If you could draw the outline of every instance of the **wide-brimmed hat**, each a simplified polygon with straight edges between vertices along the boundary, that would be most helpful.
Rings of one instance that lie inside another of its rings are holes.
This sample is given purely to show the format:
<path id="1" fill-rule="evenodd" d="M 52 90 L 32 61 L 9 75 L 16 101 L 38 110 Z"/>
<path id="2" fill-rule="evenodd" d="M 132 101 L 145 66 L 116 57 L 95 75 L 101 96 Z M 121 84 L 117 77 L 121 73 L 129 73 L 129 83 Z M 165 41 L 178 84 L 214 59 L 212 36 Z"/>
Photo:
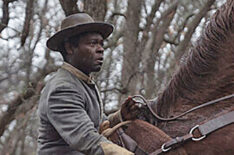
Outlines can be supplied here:
<path id="1" fill-rule="evenodd" d="M 78 35 L 85 32 L 96 32 L 101 34 L 103 38 L 104 39 L 105 39 L 112 33 L 114 28 L 111 24 L 103 22 L 95 22 L 88 14 L 84 13 L 76 13 L 78 14 L 74 14 L 67 17 L 62 21 L 60 31 L 56 32 L 53 36 L 48 39 L 46 44 L 48 48 L 52 50 L 57 51 L 63 52 L 63 44 L 64 40 L 68 38 L 73 36 Z"/>

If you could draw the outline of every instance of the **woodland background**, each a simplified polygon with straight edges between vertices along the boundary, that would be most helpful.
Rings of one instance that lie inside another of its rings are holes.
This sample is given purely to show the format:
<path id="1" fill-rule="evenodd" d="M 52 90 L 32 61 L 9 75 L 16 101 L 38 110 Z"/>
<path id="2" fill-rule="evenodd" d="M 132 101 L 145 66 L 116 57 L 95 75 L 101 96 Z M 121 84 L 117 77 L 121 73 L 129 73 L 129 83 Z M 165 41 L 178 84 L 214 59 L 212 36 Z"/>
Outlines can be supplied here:
<path id="1" fill-rule="evenodd" d="M 37 142 L 37 130 L 38 126 L 37 109 L 40 92 L 46 81 L 55 70 L 62 64 L 62 59 L 59 53 L 50 51 L 45 47 L 46 40 L 58 30 L 62 19 L 66 16 L 78 12 L 88 12 L 96 21 L 105 21 L 115 25 L 115 32 L 105 41 L 105 60 L 102 71 L 94 75 L 97 83 L 101 91 L 102 98 L 105 105 L 105 112 L 108 114 L 118 109 L 119 105 L 127 96 L 137 94 L 143 95 L 146 99 L 153 99 L 161 92 L 170 79 L 173 73 L 183 61 L 189 51 L 190 47 L 196 44 L 196 40 L 204 29 L 210 17 L 225 1 L 221 0 L 0 0 L 0 112 L 0 155 L 31 155 L 36 154 Z"/>

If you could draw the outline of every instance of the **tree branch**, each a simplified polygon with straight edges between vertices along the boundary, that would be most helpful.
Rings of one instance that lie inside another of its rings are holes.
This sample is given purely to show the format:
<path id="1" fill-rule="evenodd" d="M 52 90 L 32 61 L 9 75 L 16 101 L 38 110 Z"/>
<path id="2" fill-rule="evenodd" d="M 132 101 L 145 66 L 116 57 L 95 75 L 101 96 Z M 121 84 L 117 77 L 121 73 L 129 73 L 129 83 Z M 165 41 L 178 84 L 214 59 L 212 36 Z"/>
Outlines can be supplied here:
<path id="1" fill-rule="evenodd" d="M 50 70 L 45 70 L 45 72 L 41 73 L 43 74 L 39 76 L 34 79 L 36 81 L 32 81 L 31 85 L 24 91 L 26 92 L 24 92 L 19 95 L 13 100 L 8 103 L 8 108 L 5 112 L 4 111 L 0 117 L 0 138 L 4 132 L 5 128 L 8 126 L 11 121 L 15 119 L 15 115 L 17 110 L 24 102 L 24 101 L 29 99 L 35 95 L 38 95 L 43 87 L 42 83 L 40 81 L 49 73 L 55 70 L 52 69 Z"/>
<path id="2" fill-rule="evenodd" d="M 184 38 L 185 38 L 180 44 L 177 48 L 175 52 L 176 61 L 178 61 L 184 53 L 185 52 L 187 48 L 191 38 L 196 28 L 199 24 L 201 20 L 206 14 L 210 9 L 211 5 L 216 1 L 214 0 L 208 0 L 206 4 L 204 5 L 200 11 L 194 18 L 192 22 L 191 22 L 187 25 L 188 31 L 185 35 Z"/>
<path id="3" fill-rule="evenodd" d="M 176 46 L 180 44 L 174 40 L 170 40 L 170 39 L 164 37 L 163 40 L 165 42 L 171 44 L 176 45 Z"/>
<path id="4" fill-rule="evenodd" d="M 63 10 L 65 14 L 65 16 L 70 16 L 68 15 L 74 14 L 80 12 L 78 9 L 77 2 L 77 0 L 59 0 L 60 3 Z"/>
<path id="5" fill-rule="evenodd" d="M 3 16 L 2 17 L 0 25 L 0 33 L 7 27 L 9 20 L 9 3 L 16 1 L 17 0 L 3 0 L 2 11 Z"/>
<path id="6" fill-rule="evenodd" d="M 34 0 L 28 0 L 27 3 L 26 9 L 25 12 L 25 17 L 23 29 L 21 37 L 21 46 L 23 46 L 25 42 L 25 41 L 28 36 L 30 29 L 30 22 L 33 16 L 34 11 L 33 7 L 34 7 L 33 3 L 34 5 Z"/>

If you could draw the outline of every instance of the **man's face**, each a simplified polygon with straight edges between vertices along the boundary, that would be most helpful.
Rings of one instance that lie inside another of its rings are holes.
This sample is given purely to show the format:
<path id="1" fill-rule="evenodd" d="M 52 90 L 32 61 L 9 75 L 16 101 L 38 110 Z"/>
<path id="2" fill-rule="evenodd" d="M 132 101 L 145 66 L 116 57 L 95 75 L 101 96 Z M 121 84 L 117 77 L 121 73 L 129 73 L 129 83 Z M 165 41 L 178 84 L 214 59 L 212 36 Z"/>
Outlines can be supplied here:
<path id="1" fill-rule="evenodd" d="M 101 67 L 103 63 L 103 51 L 104 53 L 103 44 L 103 37 L 98 33 L 88 33 L 81 36 L 78 41 L 78 45 L 77 47 L 73 47 L 73 51 L 74 53 L 72 57 L 72 62 L 75 67 L 87 74 L 89 74 L 92 72 L 97 72 L 101 70 Z"/>

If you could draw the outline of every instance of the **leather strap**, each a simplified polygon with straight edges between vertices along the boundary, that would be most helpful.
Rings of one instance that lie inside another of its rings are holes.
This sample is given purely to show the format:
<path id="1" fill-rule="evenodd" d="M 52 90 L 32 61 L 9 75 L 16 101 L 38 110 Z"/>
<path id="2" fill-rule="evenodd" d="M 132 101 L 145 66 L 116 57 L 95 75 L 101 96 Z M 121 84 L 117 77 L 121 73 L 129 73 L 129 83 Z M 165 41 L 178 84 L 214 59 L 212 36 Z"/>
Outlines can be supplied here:
<path id="1" fill-rule="evenodd" d="M 135 153 L 137 155 L 147 155 L 149 154 L 144 151 L 144 150 L 140 148 L 136 142 L 131 137 L 127 135 L 121 127 L 126 125 L 132 122 L 133 121 L 126 121 L 122 122 L 114 126 L 113 128 L 109 128 L 103 131 L 102 134 L 106 137 L 108 138 L 110 136 L 116 131 L 121 143 L 122 147 L 123 147 L 130 151 Z"/>
<path id="2" fill-rule="evenodd" d="M 166 152 L 170 150 L 179 146 L 186 141 L 192 139 L 193 135 L 191 134 L 186 134 L 186 135 L 179 137 L 177 137 L 168 141 L 169 142 L 164 143 L 160 149 L 158 149 L 155 151 L 149 154 L 150 155 L 156 155 L 160 154 L 164 152 Z"/>
<path id="3" fill-rule="evenodd" d="M 164 144 L 164 148 L 168 148 L 172 146 L 175 146 L 177 143 L 177 145 L 183 143 L 188 140 L 189 140 L 194 136 L 191 134 L 186 134 L 186 135 L 179 137 L 177 137 L 169 141 Z"/>
<path id="4" fill-rule="evenodd" d="M 220 116 L 209 121 L 198 126 L 193 127 L 190 132 L 190 133 L 180 137 L 177 137 L 163 144 L 161 148 L 151 153 L 150 155 L 157 155 L 170 150 L 177 147 L 186 141 L 189 140 L 199 141 L 199 140 L 203 139 L 204 136 L 204 139 L 206 135 L 209 134 L 214 131 L 224 127 L 230 124 L 234 123 L 234 111 L 232 111 L 228 113 Z M 197 138 L 193 137 L 193 129 L 194 131 L 197 127 L 203 137 L 201 138 Z"/>
<path id="5" fill-rule="evenodd" d="M 157 150 L 149 154 L 150 155 L 158 155 L 162 153 L 163 153 L 162 149 L 157 149 Z"/>
<path id="6" fill-rule="evenodd" d="M 137 143 L 132 138 L 126 134 L 122 128 L 118 128 L 117 131 L 117 133 L 119 137 L 123 147 L 130 151 L 135 153 L 137 155 L 148 155 L 148 153 L 143 150 L 143 149 L 139 147 Z"/>
<path id="7" fill-rule="evenodd" d="M 209 134 L 214 131 L 218 129 L 223 127 L 232 123 L 234 123 L 234 111 L 230 112 L 226 114 L 220 116 L 205 123 L 201 125 L 200 124 L 198 128 L 200 132 L 203 136 Z"/>

